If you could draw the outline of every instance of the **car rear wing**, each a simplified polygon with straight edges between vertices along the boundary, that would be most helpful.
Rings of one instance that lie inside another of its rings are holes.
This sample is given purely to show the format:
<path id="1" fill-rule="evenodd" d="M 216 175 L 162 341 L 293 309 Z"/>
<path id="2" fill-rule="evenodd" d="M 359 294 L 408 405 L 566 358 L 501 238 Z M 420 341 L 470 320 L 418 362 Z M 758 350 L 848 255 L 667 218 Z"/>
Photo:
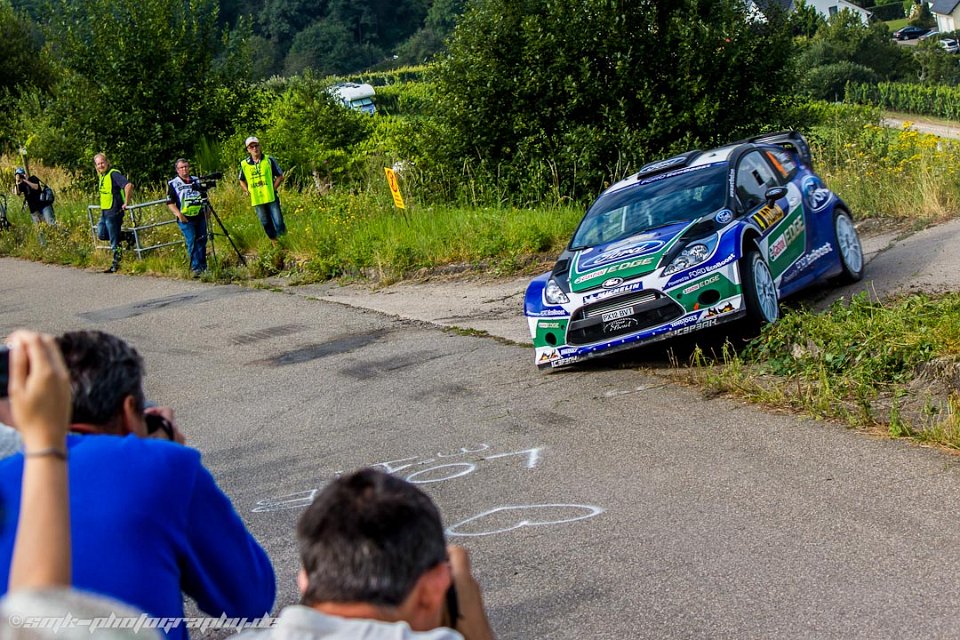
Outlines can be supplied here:
<path id="1" fill-rule="evenodd" d="M 803 163 L 812 170 L 812 158 L 809 146 L 803 136 L 797 131 L 782 131 L 780 132 L 771 133 L 756 136 L 739 141 L 739 143 L 749 143 L 777 145 L 789 150 L 795 151 Z"/>

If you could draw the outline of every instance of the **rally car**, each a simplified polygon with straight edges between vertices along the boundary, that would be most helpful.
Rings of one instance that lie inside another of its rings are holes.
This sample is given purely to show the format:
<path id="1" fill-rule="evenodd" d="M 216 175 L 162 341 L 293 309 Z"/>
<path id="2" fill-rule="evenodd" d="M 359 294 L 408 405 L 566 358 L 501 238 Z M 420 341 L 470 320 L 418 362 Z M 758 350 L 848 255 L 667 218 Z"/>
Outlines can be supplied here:
<path id="1" fill-rule="evenodd" d="M 758 136 L 709 151 L 693 151 L 651 164 L 603 192 L 587 211 L 570 242 L 551 271 L 535 278 L 526 289 L 524 309 L 535 349 L 535 362 L 542 369 L 571 365 L 585 359 L 743 319 L 758 325 L 778 320 L 780 299 L 824 279 L 851 282 L 863 277 L 863 250 L 848 207 L 813 171 L 809 147 L 800 132 L 788 131 Z"/>

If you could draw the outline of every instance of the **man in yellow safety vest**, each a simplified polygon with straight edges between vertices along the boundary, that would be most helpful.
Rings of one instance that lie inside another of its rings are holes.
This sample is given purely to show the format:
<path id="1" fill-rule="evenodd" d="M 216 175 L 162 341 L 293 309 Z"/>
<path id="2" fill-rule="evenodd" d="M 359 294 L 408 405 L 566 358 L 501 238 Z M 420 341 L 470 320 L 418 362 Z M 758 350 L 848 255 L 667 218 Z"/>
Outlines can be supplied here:
<path id="1" fill-rule="evenodd" d="M 105 226 L 113 255 L 112 265 L 105 271 L 112 274 L 119 270 L 121 251 L 119 245 L 124 214 L 131 202 L 133 186 L 117 169 L 111 168 L 109 161 L 104 153 L 98 153 L 94 158 L 95 167 L 99 175 L 99 201 L 101 213 L 101 219 L 100 224 Z"/>
<path id="2" fill-rule="evenodd" d="M 250 136 L 245 141 L 245 146 L 250 155 L 241 162 L 239 181 L 244 193 L 249 194 L 254 208 L 267 236 L 273 241 L 286 233 L 286 229 L 278 197 L 276 191 L 285 178 L 274 157 L 263 154 L 257 137 Z"/>

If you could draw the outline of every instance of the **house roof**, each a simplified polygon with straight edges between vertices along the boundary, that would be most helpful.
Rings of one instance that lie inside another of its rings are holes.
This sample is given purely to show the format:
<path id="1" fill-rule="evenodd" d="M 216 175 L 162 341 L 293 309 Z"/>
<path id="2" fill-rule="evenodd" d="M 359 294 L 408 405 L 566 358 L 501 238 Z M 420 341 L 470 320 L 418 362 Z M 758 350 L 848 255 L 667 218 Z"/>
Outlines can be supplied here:
<path id="1" fill-rule="evenodd" d="M 936 0 L 932 3 L 931 12 L 943 15 L 951 15 L 960 3 L 960 0 Z"/>

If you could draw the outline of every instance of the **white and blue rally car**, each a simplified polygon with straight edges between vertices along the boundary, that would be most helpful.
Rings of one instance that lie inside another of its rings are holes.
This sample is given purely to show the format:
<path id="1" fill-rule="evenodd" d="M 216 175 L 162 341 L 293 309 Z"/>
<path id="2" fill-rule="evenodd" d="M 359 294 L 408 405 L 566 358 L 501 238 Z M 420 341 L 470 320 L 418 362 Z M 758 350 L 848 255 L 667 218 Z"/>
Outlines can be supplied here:
<path id="1" fill-rule="evenodd" d="M 567 366 L 584 359 L 688 333 L 744 317 L 758 325 L 778 320 L 780 299 L 821 280 L 857 281 L 863 276 L 864 254 L 847 205 L 813 172 L 809 148 L 801 133 L 789 131 L 758 136 L 706 152 L 694 151 L 648 165 L 604 191 L 590 207 L 552 270 L 532 280 L 526 291 L 524 308 L 540 369 Z"/>

